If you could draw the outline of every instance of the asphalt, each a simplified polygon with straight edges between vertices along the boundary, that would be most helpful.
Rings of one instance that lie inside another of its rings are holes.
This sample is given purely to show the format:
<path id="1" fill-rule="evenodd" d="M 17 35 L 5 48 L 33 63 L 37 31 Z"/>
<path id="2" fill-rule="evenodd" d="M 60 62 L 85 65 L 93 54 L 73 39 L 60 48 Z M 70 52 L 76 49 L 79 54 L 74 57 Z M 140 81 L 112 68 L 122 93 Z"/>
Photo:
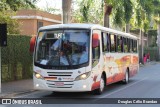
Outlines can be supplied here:
<path id="1" fill-rule="evenodd" d="M 1 90 L 2 92 L 0 94 L 0 98 L 9 98 L 14 97 L 16 96 L 25 94 L 37 91 L 38 90 L 34 90 L 33 87 L 33 81 L 32 79 L 28 79 L 26 80 L 22 80 L 10 82 L 6 82 L 1 84 L 2 89 Z M 146 63 L 145 65 L 140 64 L 140 67 L 143 67 L 156 64 L 156 63 L 160 63 L 158 62 L 148 62 L 150 63 Z"/>

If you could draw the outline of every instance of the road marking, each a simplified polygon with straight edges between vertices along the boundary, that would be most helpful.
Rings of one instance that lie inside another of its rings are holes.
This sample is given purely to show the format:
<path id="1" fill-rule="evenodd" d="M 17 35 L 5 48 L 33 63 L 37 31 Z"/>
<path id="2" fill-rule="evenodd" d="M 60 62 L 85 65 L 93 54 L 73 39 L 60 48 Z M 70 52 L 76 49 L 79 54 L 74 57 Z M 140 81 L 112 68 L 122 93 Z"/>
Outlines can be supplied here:
<path id="1" fill-rule="evenodd" d="M 146 77 L 136 82 L 129 85 L 125 87 L 112 92 L 106 95 L 99 97 L 100 98 L 104 98 L 118 92 L 123 90 L 134 85 L 147 79 L 149 77 Z M 93 100 L 96 101 L 101 99 L 95 99 L 97 100 Z"/>

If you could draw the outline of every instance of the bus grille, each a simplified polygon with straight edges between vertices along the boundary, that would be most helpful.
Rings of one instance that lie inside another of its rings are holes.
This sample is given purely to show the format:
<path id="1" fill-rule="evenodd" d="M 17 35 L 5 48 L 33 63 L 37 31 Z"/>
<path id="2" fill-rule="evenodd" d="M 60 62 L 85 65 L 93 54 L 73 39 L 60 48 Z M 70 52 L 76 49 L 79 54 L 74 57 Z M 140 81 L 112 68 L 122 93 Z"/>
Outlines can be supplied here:
<path id="1" fill-rule="evenodd" d="M 47 72 L 48 74 L 48 76 L 71 76 L 72 74 L 72 72 Z"/>
<path id="2" fill-rule="evenodd" d="M 73 84 L 73 81 L 67 81 L 69 82 L 64 81 L 66 82 L 62 81 L 60 81 L 64 83 L 64 85 L 62 86 L 56 86 L 55 84 L 59 82 L 53 82 L 47 81 L 47 83 L 48 87 L 53 88 L 72 88 Z"/>

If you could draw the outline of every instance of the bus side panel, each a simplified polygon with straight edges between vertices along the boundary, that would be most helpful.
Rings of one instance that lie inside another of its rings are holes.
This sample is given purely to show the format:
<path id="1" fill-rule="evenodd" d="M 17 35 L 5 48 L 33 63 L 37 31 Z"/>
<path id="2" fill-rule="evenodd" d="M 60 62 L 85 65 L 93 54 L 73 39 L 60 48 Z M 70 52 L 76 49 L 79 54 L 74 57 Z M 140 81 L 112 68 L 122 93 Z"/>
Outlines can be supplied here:
<path id="1" fill-rule="evenodd" d="M 125 69 L 127 68 L 123 65 L 127 65 L 124 63 L 124 59 L 122 55 L 118 53 L 106 53 L 104 56 L 104 70 L 106 71 L 107 79 L 107 84 L 110 84 L 121 80 L 124 79 L 124 69 Z"/>
<path id="2" fill-rule="evenodd" d="M 109 84 L 123 80 L 125 76 L 125 73 L 128 67 L 129 67 L 129 69 L 130 77 L 134 76 L 137 73 L 138 69 L 138 57 L 135 53 L 135 55 L 129 54 L 113 53 L 107 53 L 103 55 L 104 59 L 104 68 L 103 68 L 106 73 L 107 77 L 107 84 Z"/>
<path id="3" fill-rule="evenodd" d="M 128 76 L 132 77 L 136 74 L 137 74 L 139 67 L 139 59 L 137 54 L 132 54 L 131 62 L 130 71 L 130 75 Z"/>

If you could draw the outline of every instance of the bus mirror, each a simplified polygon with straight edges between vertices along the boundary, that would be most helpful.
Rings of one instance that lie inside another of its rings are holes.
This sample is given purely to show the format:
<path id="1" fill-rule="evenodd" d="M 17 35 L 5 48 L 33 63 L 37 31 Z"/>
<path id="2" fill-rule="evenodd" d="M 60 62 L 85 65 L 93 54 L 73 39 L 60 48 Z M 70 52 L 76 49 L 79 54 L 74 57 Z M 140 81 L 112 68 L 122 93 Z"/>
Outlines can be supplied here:
<path id="1" fill-rule="evenodd" d="M 30 53 L 33 53 L 36 40 L 36 36 L 33 36 L 30 40 Z"/>
<path id="2" fill-rule="evenodd" d="M 92 42 L 92 47 L 95 48 L 99 46 L 99 36 L 96 32 L 95 34 L 94 32 Z"/>

